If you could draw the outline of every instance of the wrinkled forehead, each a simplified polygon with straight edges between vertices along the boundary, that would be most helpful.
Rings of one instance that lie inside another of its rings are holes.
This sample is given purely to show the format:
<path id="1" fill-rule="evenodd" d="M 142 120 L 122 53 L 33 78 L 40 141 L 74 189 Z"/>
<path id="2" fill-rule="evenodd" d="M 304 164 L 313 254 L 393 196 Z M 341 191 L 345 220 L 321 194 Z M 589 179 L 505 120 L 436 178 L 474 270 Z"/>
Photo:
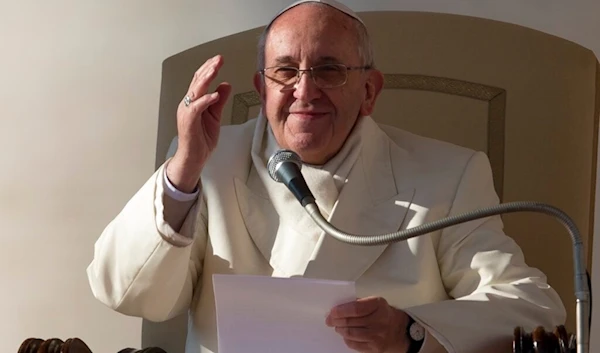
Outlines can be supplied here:
<path id="1" fill-rule="evenodd" d="M 349 65 L 358 65 L 360 60 L 357 41 L 356 27 L 350 23 L 350 19 L 340 18 L 338 14 L 333 14 L 338 18 L 333 18 L 325 16 L 314 22 L 310 21 L 310 11 L 298 14 L 291 13 L 283 15 L 274 25 L 269 34 L 265 44 L 265 65 L 282 65 L 303 63 L 307 65 L 315 65 L 327 63 L 341 63 Z"/>
<path id="2" fill-rule="evenodd" d="M 268 34 L 265 40 L 264 52 L 266 65 L 289 64 L 303 61 L 310 64 L 335 63 L 353 64 L 360 61 L 357 49 L 359 34 L 358 27 L 363 26 L 361 22 L 357 22 L 354 16 L 350 16 L 321 1 L 301 1 L 281 12 L 269 25 Z"/>

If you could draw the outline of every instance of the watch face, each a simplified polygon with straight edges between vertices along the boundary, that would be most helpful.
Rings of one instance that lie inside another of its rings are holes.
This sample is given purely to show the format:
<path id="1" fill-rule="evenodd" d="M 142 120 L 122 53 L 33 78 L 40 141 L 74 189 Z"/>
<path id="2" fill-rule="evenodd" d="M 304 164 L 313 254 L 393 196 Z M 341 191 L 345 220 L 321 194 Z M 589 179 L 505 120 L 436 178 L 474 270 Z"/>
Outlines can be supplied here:
<path id="1" fill-rule="evenodd" d="M 416 341 L 420 341 L 424 339 L 425 335 L 425 329 L 419 323 L 415 322 L 413 323 L 412 323 L 409 329 L 409 333 L 412 339 Z"/>

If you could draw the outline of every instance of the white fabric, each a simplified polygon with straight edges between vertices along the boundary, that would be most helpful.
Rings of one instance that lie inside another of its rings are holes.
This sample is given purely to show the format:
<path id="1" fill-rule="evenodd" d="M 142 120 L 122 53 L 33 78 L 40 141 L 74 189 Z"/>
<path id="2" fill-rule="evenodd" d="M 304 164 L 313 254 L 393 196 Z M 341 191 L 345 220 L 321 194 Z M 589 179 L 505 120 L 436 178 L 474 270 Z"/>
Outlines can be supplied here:
<path id="1" fill-rule="evenodd" d="M 260 172 L 253 168 L 251 153 L 239 153 L 262 143 L 265 121 L 254 119 L 242 125 L 222 127 L 220 144 L 203 170 L 201 196 L 177 233 L 161 218 L 164 193 L 162 165 L 102 233 L 95 246 L 94 259 L 86 271 L 94 297 L 121 313 L 160 322 L 190 310 L 187 353 L 218 353 L 212 274 L 227 273 L 272 276 L 298 276 L 356 281 L 357 296 L 382 296 L 393 306 L 403 309 L 426 327 L 429 333 L 451 353 L 508 352 L 511 348 L 513 328 L 520 326 L 529 331 L 538 326 L 551 328 L 564 323 L 565 311 L 560 298 L 548 284 L 543 273 L 526 265 L 521 250 L 504 232 L 501 217 L 492 217 L 455 226 L 403 242 L 388 245 L 361 247 L 342 243 L 328 236 L 306 236 L 304 211 L 293 203 L 283 214 L 277 213 L 277 199 L 271 199 Z M 364 117 L 361 130 L 362 146 L 329 218 L 334 226 L 358 234 L 384 234 L 497 203 L 489 161 L 483 153 L 414 135 L 398 129 L 378 125 L 369 117 Z M 282 222 L 285 213 L 296 213 L 297 223 Z M 275 189 L 283 185 L 272 182 Z"/>

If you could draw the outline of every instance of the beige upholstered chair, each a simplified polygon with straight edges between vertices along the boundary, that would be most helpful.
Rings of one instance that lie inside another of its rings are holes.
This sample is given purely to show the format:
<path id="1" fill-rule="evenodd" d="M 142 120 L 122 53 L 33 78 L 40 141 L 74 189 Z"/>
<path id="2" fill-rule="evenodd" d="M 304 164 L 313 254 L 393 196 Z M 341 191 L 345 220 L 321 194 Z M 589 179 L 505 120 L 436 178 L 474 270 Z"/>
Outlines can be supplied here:
<path id="1" fill-rule="evenodd" d="M 373 39 L 377 66 L 385 74 L 386 83 L 374 116 L 377 121 L 486 152 L 492 163 L 496 189 L 502 201 L 533 200 L 551 204 L 565 210 L 579 226 L 586 247 L 587 267 L 591 268 L 591 260 L 598 120 L 600 101 L 600 71 L 597 59 L 590 50 L 563 39 L 520 26 L 490 20 L 446 14 L 407 12 L 370 12 L 361 14 L 368 26 Z M 217 53 L 224 54 L 225 64 L 218 79 L 231 82 L 235 90 L 225 109 L 224 124 L 238 124 L 257 115 L 259 102 L 251 81 L 256 67 L 256 43 L 262 27 L 197 46 L 168 58 L 163 64 L 156 165 L 163 163 L 176 133 L 175 116 L 176 108 L 186 91 L 194 71 L 207 59 Z M 567 330 L 574 332 L 575 306 L 571 244 L 563 227 L 548 216 L 520 213 L 504 216 L 506 230 L 523 248 L 528 263 L 543 270 L 566 304 L 568 311 Z M 163 324 L 144 323 L 143 346 L 160 346 L 171 352 L 182 351 L 186 322 L 184 317 Z"/>

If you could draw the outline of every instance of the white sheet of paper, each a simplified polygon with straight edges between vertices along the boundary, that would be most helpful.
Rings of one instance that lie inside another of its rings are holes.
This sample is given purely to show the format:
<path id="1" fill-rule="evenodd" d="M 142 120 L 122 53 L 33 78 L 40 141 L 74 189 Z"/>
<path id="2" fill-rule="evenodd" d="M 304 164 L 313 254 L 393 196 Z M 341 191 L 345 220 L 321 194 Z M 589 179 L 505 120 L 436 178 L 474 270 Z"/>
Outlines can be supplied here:
<path id="1" fill-rule="evenodd" d="M 226 353 L 326 353 L 340 353 L 355 352 L 346 347 L 341 336 L 325 324 L 326 315 L 334 305 L 356 300 L 355 282 L 335 281 L 300 278 L 281 278 L 241 275 L 213 275 L 213 281 L 216 307 L 219 353 Z"/>

